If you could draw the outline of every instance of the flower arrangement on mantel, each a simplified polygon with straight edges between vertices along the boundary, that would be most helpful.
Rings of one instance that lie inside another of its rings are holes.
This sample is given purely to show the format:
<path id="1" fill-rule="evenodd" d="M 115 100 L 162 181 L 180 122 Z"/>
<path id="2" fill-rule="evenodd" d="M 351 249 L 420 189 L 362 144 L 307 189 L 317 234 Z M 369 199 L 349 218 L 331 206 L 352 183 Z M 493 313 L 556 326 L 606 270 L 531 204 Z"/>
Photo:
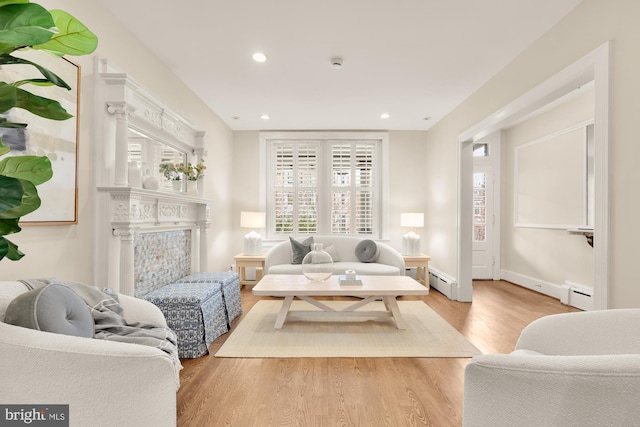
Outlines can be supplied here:
<path id="1" fill-rule="evenodd" d="M 172 163 L 161 163 L 159 166 L 159 171 L 163 174 L 165 178 L 171 181 L 180 181 L 184 178 L 189 181 L 196 181 L 203 178 L 206 167 L 203 160 L 194 165 L 190 162 L 186 163 L 180 163 L 176 164 Z"/>
<path id="2" fill-rule="evenodd" d="M 183 175 L 185 176 L 188 181 L 196 181 L 204 177 L 204 170 L 207 168 L 204 164 L 204 159 L 198 163 L 194 165 L 190 162 L 186 164 L 179 164 Z"/>
<path id="3" fill-rule="evenodd" d="M 161 163 L 159 166 L 159 172 L 163 173 L 164 177 L 171 181 L 178 181 L 182 180 L 182 175 L 180 167 L 181 164 L 167 163 Z"/>

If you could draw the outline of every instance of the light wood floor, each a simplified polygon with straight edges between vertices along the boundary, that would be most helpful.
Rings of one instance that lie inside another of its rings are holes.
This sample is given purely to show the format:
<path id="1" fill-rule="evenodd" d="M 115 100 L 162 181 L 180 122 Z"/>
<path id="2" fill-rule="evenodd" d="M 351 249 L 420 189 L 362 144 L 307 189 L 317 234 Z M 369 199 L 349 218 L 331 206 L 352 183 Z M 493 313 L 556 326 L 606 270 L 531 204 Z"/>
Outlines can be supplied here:
<path id="1" fill-rule="evenodd" d="M 254 426 L 258 427 L 305 426 L 460 426 L 462 421 L 463 383 L 464 369 L 469 360 L 464 358 L 328 358 L 260 359 L 218 358 L 212 357 L 228 336 L 229 332 L 212 343 L 209 355 L 196 359 L 182 359 L 184 367 L 181 373 L 181 387 L 178 393 L 178 427 Z M 562 305 L 559 301 L 503 281 L 476 281 L 474 285 L 473 304 L 453 302 L 434 290 L 426 297 L 402 297 L 404 301 L 422 299 L 484 353 L 507 353 L 512 351 L 521 330 L 532 321 L 545 315 L 578 310 Z M 259 299 L 251 294 L 251 289 L 246 287 L 242 289 L 243 310 L 246 314 Z M 242 316 L 233 322 L 232 329 L 242 320 Z"/>

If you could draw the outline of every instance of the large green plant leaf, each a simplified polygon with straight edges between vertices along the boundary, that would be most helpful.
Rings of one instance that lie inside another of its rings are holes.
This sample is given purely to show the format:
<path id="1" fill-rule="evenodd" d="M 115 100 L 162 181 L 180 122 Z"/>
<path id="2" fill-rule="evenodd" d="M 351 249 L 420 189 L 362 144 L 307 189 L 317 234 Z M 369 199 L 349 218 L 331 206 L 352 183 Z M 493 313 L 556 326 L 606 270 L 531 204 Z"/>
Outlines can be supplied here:
<path id="1" fill-rule="evenodd" d="M 7 54 L 2 54 L 0 57 L 0 65 L 9 65 L 18 64 L 29 65 L 33 66 L 38 69 L 43 76 L 49 81 L 55 85 L 70 90 L 71 88 L 64 80 L 46 68 L 40 65 L 28 60 Z"/>
<path id="2" fill-rule="evenodd" d="M 19 232 L 21 228 L 18 223 L 20 219 L 0 219 L 0 236 L 2 236 Z"/>
<path id="3" fill-rule="evenodd" d="M 3 237 L 0 237 L 0 260 L 1 260 L 8 254 L 9 250 L 9 241 Z"/>
<path id="4" fill-rule="evenodd" d="M 6 257 L 12 261 L 16 261 L 22 258 L 25 254 L 18 250 L 18 246 L 13 243 L 7 239 L 5 238 L 1 238 L 3 239 L 7 242 L 8 246 L 7 252 L 6 253 Z"/>
<path id="5" fill-rule="evenodd" d="M 17 93 L 16 88 L 3 82 L 0 82 L 0 113 L 5 112 L 14 107 L 15 107 L 17 100 Z"/>
<path id="6" fill-rule="evenodd" d="M 36 86 L 45 87 L 53 86 L 53 83 L 47 79 L 25 79 L 17 81 L 12 84 L 17 87 L 27 84 L 31 84 Z"/>
<path id="7" fill-rule="evenodd" d="M 66 12 L 61 10 L 51 10 L 50 13 L 59 32 L 52 36 L 50 40 L 45 43 L 38 45 L 32 47 L 35 49 L 45 50 L 56 53 L 60 56 L 67 54 L 77 56 L 85 55 L 91 53 L 96 49 L 98 42 L 97 37 L 88 28 L 75 18 Z"/>
<path id="8" fill-rule="evenodd" d="M 31 93 L 23 89 L 17 88 L 17 93 L 16 107 L 21 108 L 41 117 L 53 120 L 67 120 L 73 116 L 64 109 L 59 102 L 51 99 L 38 96 Z"/>
<path id="9" fill-rule="evenodd" d="M 46 156 L 16 156 L 3 159 L 0 163 L 0 176 L 10 177 L 29 181 L 35 185 L 39 185 L 49 180 L 53 174 L 50 161 Z"/>
<path id="10" fill-rule="evenodd" d="M 18 246 L 13 243 L 4 237 L 0 237 L 0 260 L 2 260 L 5 256 L 9 259 L 15 261 L 21 259 L 25 254 L 18 250 Z"/>
<path id="11" fill-rule="evenodd" d="M 24 193 L 24 189 L 19 179 L 6 176 L 0 175 L 0 214 L 13 209 L 17 208 L 21 206 Z"/>
<path id="12" fill-rule="evenodd" d="M 2 156 L 10 152 L 10 147 L 3 145 L 1 139 L 0 140 L 0 156 Z"/>
<path id="13" fill-rule="evenodd" d="M 19 218 L 28 214 L 38 209 L 41 205 L 41 199 L 40 199 L 35 185 L 28 181 L 24 180 L 20 180 L 24 189 L 24 193 L 21 205 L 18 207 L 0 213 L 0 219 L 10 219 Z"/>
<path id="14" fill-rule="evenodd" d="M 53 35 L 52 29 L 55 25 L 54 21 L 50 13 L 40 5 L 32 3 L 24 3 L 22 4 L 11 4 L 0 7 L 0 43 L 16 46 L 30 46 L 42 44 L 48 41 Z"/>
<path id="15" fill-rule="evenodd" d="M 29 3 L 29 0 L 0 0 L 0 7 L 5 6 L 11 4 L 22 4 Z"/>

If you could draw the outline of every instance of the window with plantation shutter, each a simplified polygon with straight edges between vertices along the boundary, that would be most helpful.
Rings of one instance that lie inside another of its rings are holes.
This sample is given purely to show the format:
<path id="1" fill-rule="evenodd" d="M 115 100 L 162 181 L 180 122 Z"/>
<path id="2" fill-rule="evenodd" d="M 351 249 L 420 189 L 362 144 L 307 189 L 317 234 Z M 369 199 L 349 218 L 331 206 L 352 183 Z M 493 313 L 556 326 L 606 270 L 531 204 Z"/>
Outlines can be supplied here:
<path id="1" fill-rule="evenodd" d="M 275 138 L 261 137 L 265 142 L 267 165 L 266 205 L 267 209 L 267 236 L 273 240 L 288 236 L 323 235 L 356 235 L 378 238 L 383 234 L 382 201 L 384 197 L 381 190 L 382 165 L 380 159 L 383 137 L 363 138 L 336 138 L 330 133 L 325 133 L 323 138 L 280 137 Z"/>
<path id="2" fill-rule="evenodd" d="M 377 147 L 375 142 L 359 141 L 351 142 L 331 142 L 331 234 L 362 235 L 371 235 L 376 234 L 376 199 L 377 187 L 375 177 Z"/>
<path id="3" fill-rule="evenodd" d="M 273 192 L 274 232 L 278 234 L 292 235 L 303 234 L 313 234 L 317 232 L 318 183 L 319 179 L 318 157 L 319 145 L 313 142 L 303 143 L 285 142 L 283 143 L 274 143 L 272 149 L 275 175 Z"/>

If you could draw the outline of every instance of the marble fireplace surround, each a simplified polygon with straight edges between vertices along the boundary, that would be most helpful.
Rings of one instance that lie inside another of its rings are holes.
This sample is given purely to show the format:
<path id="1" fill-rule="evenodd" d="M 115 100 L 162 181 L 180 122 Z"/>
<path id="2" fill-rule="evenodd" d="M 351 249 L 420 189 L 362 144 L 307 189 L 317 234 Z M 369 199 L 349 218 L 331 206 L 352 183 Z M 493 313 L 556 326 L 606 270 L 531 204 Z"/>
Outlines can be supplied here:
<path id="1" fill-rule="evenodd" d="M 117 288 L 122 294 L 138 296 L 144 293 L 145 289 L 158 287 L 158 283 L 165 285 L 194 272 L 207 270 L 207 230 L 210 225 L 210 213 L 209 204 L 199 198 L 162 191 L 157 191 L 133 188 L 98 188 L 108 195 L 108 223 L 111 228 L 111 236 L 107 237 L 107 257 L 112 260 L 109 265 L 118 267 L 106 270 L 108 287 Z M 153 285 L 148 284 L 150 280 L 156 281 Z M 111 285 L 115 282 L 119 283 L 117 287 Z"/>

